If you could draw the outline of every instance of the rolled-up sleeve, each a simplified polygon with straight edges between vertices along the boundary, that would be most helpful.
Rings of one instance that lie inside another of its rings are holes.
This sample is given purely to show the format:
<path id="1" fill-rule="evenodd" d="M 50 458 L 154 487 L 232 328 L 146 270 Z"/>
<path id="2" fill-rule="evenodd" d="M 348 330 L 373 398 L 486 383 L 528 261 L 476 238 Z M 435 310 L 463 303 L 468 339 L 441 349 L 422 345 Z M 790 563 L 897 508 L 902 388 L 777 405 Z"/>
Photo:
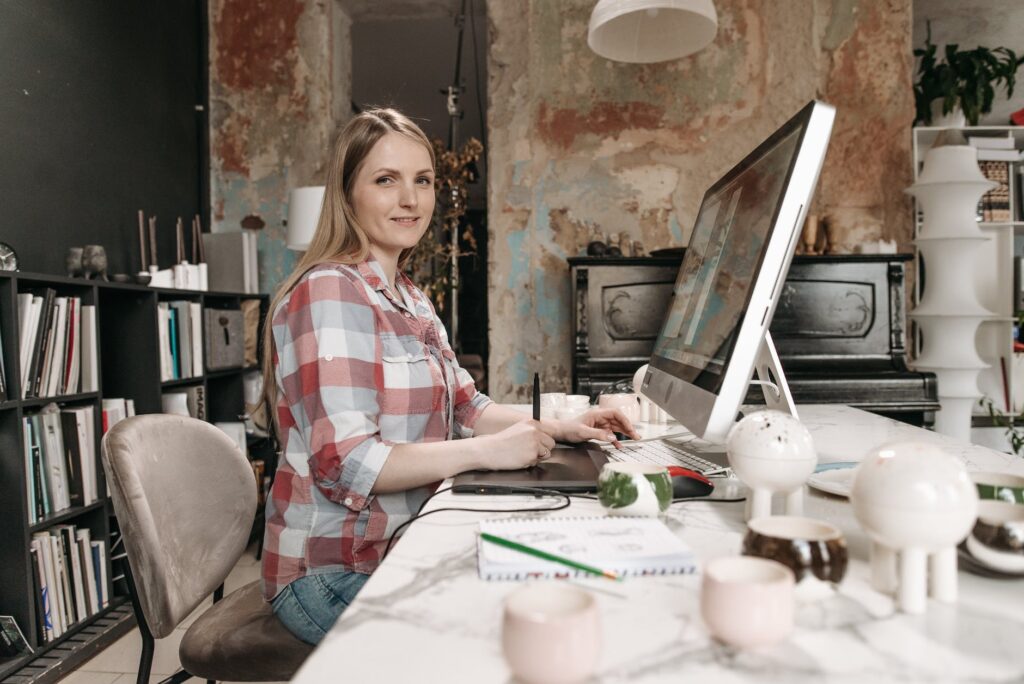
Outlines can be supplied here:
<path id="1" fill-rule="evenodd" d="M 303 436 L 308 447 L 310 476 L 316 486 L 328 499 L 358 512 L 371 500 L 371 490 L 393 446 L 380 438 L 378 392 L 382 373 L 374 311 L 368 300 L 362 285 L 338 271 L 318 271 L 295 287 L 289 300 L 285 323 L 291 348 L 282 357 L 290 356 L 292 372 L 281 376 L 284 394 Z"/>

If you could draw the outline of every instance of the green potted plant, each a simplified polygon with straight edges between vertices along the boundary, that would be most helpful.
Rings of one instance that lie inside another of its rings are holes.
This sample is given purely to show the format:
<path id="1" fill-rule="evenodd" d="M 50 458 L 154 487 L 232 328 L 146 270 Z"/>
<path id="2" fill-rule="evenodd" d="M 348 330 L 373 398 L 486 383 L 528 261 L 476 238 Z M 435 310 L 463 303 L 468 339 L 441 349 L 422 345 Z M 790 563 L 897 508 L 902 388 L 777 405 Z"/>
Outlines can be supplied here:
<path id="1" fill-rule="evenodd" d="M 933 117 L 932 102 L 941 101 L 941 114 L 948 115 L 960 109 L 971 126 L 977 125 L 981 114 L 990 113 L 997 85 L 1005 85 L 1008 98 L 1012 96 L 1018 67 L 1024 61 L 1024 57 L 1018 59 L 1014 51 L 1004 47 L 990 49 L 980 46 L 971 50 L 959 50 L 958 44 L 946 44 L 944 51 L 944 60 L 940 61 L 936 56 L 937 46 L 931 43 L 930 26 L 928 21 L 925 47 L 913 51 L 914 56 L 920 58 L 914 91 L 916 110 L 915 124 L 930 125 Z"/>

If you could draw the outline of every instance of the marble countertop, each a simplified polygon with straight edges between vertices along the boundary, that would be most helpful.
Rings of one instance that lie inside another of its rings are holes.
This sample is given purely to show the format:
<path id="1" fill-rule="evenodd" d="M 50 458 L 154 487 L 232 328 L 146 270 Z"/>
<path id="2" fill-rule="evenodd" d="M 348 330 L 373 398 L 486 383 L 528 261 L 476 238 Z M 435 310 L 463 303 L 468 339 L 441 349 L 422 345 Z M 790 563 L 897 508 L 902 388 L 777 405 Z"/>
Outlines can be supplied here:
<path id="1" fill-rule="evenodd" d="M 953 606 L 930 601 L 926 615 L 912 616 L 896 612 L 892 599 L 869 588 L 868 540 L 858 528 L 847 500 L 808 490 L 804 514 L 836 524 L 848 538 L 851 561 L 847 576 L 830 597 L 798 605 L 795 632 L 781 646 L 741 652 L 711 640 L 699 616 L 699 575 L 632 578 L 618 584 L 601 579 L 572 580 L 595 593 L 602 615 L 604 646 L 595 682 L 751 682 L 1024 681 L 1024 580 L 993 580 L 960 572 L 960 601 Z M 476 523 L 483 517 L 504 517 L 500 514 L 441 512 L 414 523 L 294 679 L 301 684 L 342 681 L 512 682 L 500 650 L 502 600 L 518 583 L 480 581 L 476 564 Z M 977 447 L 847 407 L 801 406 L 800 417 L 813 433 L 821 462 L 859 460 L 874 447 L 900 438 L 934 441 L 964 460 L 970 470 L 994 470 L 1024 475 L 1024 459 Z M 745 529 L 742 503 L 685 502 L 671 505 L 665 523 L 694 549 L 702 563 L 717 556 L 738 554 Z M 509 508 L 546 505 L 544 501 L 523 497 L 486 497 L 443 493 L 430 506 Z M 602 514 L 597 502 L 575 499 L 570 509 L 553 515 Z"/>

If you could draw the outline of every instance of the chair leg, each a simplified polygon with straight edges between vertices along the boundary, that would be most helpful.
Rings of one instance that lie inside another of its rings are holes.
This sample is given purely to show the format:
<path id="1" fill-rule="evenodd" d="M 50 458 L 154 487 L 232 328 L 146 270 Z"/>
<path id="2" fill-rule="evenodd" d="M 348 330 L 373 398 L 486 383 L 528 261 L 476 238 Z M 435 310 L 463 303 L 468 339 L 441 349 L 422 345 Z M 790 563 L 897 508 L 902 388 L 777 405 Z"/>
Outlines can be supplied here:
<path id="1" fill-rule="evenodd" d="M 154 640 L 147 630 L 142 637 L 142 650 L 140 658 L 137 676 L 137 684 L 149 684 L 149 682 L 154 652 Z"/>
<path id="2" fill-rule="evenodd" d="M 195 676 L 183 669 L 182 669 L 160 682 L 159 684 L 179 684 Z"/>
<path id="3" fill-rule="evenodd" d="M 148 627 L 141 605 L 130 564 L 126 558 L 124 564 L 124 575 L 133 609 L 142 640 L 142 648 L 137 676 L 137 684 L 149 684 L 155 645 L 155 641 Z"/>
<path id="4" fill-rule="evenodd" d="M 213 591 L 213 603 L 219 602 L 223 598 L 224 594 L 224 584 L 222 583 Z"/>

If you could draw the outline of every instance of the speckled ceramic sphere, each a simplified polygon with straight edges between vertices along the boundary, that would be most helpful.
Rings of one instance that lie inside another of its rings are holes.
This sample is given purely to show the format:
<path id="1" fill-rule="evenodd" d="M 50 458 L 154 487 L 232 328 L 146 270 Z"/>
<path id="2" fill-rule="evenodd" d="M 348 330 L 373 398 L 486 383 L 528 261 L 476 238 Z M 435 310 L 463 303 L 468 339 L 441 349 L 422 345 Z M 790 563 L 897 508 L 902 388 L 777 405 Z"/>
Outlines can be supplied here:
<path id="1" fill-rule="evenodd" d="M 727 437 L 726 444 L 730 465 L 737 476 L 751 488 L 769 490 L 775 492 L 789 492 L 801 487 L 817 466 L 817 454 L 810 432 L 798 419 L 783 412 L 772 410 L 763 410 L 748 415 L 732 427 Z"/>
<path id="2" fill-rule="evenodd" d="M 975 486 L 962 463 L 935 445 L 921 442 L 903 442 L 883 445 L 866 457 L 858 468 L 850 496 L 856 518 L 873 541 L 892 549 L 918 548 L 930 553 L 955 545 L 965 538 L 972 529 L 978 511 L 978 497 Z"/>

